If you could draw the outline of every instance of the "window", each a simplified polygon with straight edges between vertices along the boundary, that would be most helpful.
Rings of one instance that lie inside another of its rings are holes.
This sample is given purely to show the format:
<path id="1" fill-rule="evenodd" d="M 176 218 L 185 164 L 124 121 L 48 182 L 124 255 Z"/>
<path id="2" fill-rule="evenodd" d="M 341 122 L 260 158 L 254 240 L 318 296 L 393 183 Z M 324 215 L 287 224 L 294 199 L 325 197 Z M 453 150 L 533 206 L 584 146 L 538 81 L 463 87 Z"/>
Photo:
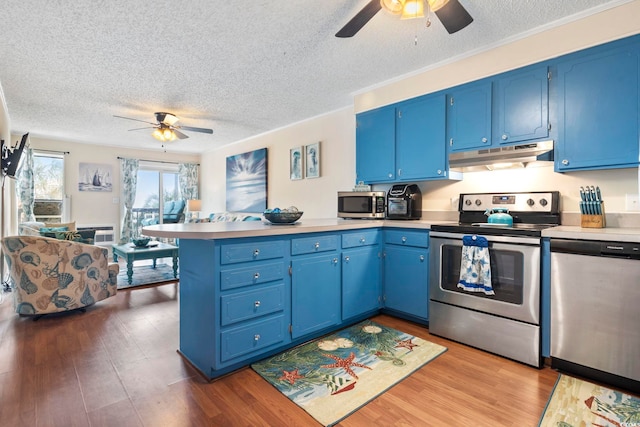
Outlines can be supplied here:
<path id="1" fill-rule="evenodd" d="M 172 164 L 164 164 L 160 165 L 152 163 L 146 163 L 141 161 L 137 175 L 136 197 L 133 208 L 134 222 L 134 226 L 140 231 L 143 225 L 158 223 L 162 223 L 163 219 L 159 212 L 164 211 L 164 207 L 167 203 L 181 199 L 179 187 L 179 182 L 178 165 Z"/>
<path id="2" fill-rule="evenodd" d="M 33 152 L 34 202 L 33 211 L 36 221 L 47 222 L 63 222 L 64 208 L 64 159 L 62 155 L 56 155 Z M 21 213 L 22 207 L 20 202 L 18 207 Z"/>

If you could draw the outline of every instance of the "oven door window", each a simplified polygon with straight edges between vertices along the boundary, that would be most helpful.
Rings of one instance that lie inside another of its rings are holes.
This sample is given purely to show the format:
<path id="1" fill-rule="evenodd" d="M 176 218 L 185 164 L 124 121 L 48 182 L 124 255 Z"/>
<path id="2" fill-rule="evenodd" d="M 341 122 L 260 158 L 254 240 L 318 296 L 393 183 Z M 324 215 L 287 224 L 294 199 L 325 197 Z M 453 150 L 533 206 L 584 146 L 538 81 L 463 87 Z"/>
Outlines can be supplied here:
<path id="1" fill-rule="evenodd" d="M 407 212 L 407 200 L 401 199 L 403 200 L 395 200 L 389 199 L 388 202 L 388 215 L 405 215 Z"/>
<path id="2" fill-rule="evenodd" d="M 339 212 L 348 213 L 373 213 L 373 198 L 369 196 L 349 196 L 347 197 L 339 197 L 338 202 L 338 208 Z"/>
<path id="3" fill-rule="evenodd" d="M 516 251 L 489 249 L 490 258 L 492 285 L 495 295 L 486 295 L 480 292 L 474 293 L 466 291 L 457 287 L 460 278 L 461 256 L 462 250 L 460 245 L 443 245 L 442 250 L 442 266 L 441 287 L 446 290 L 483 298 L 491 299 L 519 305 L 523 303 L 524 284 L 525 280 L 524 275 L 524 253 Z"/>

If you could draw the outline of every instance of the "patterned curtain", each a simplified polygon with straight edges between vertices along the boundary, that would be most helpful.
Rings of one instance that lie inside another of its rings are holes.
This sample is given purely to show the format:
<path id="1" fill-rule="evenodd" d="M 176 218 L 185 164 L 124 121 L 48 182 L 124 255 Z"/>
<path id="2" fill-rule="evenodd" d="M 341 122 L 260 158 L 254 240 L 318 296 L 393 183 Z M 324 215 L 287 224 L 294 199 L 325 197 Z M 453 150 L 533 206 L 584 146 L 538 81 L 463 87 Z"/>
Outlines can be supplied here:
<path id="1" fill-rule="evenodd" d="M 139 160 L 122 158 L 121 163 L 122 195 L 125 210 L 121 228 L 120 239 L 120 244 L 124 244 L 130 241 L 136 232 L 133 221 L 133 213 L 132 211 L 135 200 L 137 183 L 137 175 L 139 164 Z"/>
<path id="2" fill-rule="evenodd" d="M 34 210 L 34 181 L 33 170 L 34 162 L 32 149 L 28 147 L 23 154 L 23 159 L 19 169 L 17 172 L 17 181 L 16 190 L 17 198 L 21 206 L 18 221 L 20 223 L 32 221 L 35 221 Z"/>
<path id="3" fill-rule="evenodd" d="M 189 200 L 198 199 L 198 164 L 190 163 L 181 163 L 179 166 L 179 182 L 181 195 L 184 200 Z"/>

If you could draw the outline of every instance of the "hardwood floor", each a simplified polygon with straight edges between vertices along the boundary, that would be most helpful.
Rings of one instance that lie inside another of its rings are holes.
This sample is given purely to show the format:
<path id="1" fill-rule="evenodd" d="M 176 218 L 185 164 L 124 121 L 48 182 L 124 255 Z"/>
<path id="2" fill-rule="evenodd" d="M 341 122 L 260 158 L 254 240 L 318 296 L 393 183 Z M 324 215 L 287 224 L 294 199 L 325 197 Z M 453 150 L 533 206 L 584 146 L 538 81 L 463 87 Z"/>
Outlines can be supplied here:
<path id="1" fill-rule="evenodd" d="M 250 369 L 241 370 L 209 384 L 178 355 L 178 284 L 170 284 L 150 288 L 120 291 L 116 297 L 97 303 L 85 312 L 45 317 L 37 321 L 14 315 L 10 294 L 5 294 L 0 310 L 0 426 L 315 426 L 319 424 Z M 430 335 L 425 327 L 384 315 L 374 319 L 379 322 L 448 347 L 448 351 L 337 425 L 344 427 L 368 426 L 536 426 L 558 375 L 548 367 L 539 370 Z"/>

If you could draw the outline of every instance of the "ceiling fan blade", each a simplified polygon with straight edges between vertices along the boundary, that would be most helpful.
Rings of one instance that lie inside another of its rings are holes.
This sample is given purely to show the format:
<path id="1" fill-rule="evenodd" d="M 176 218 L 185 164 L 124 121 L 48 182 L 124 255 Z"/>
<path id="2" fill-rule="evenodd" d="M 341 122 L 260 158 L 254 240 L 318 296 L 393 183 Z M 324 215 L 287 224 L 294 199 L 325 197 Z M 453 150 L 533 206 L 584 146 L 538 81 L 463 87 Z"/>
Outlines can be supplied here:
<path id="1" fill-rule="evenodd" d="M 213 132 L 213 130 L 212 129 L 184 126 L 182 125 L 178 127 L 181 129 L 186 130 L 194 132 L 199 132 L 203 133 L 212 134 Z"/>
<path id="2" fill-rule="evenodd" d="M 113 117 L 119 118 L 136 121 L 145 123 L 153 125 L 156 125 L 156 123 L 150 122 L 143 120 L 136 119 L 128 117 L 121 116 L 115 115 Z"/>
<path id="3" fill-rule="evenodd" d="M 129 129 L 129 131 L 135 131 L 139 130 L 148 129 L 156 128 L 156 126 L 148 126 L 150 127 L 145 127 L 139 128 Z"/>
<path id="4" fill-rule="evenodd" d="M 183 133 L 178 131 L 179 130 L 175 129 L 176 128 L 172 129 L 173 133 L 177 136 L 178 139 L 185 139 L 189 138 L 189 136 Z"/>
<path id="5" fill-rule="evenodd" d="M 341 29 L 334 36 L 341 38 L 346 38 L 354 36 L 371 18 L 376 15 L 378 11 L 382 8 L 380 0 L 372 0 L 362 9 Z"/>
<path id="6" fill-rule="evenodd" d="M 464 28 L 474 21 L 473 19 L 464 7 L 460 4 L 458 0 L 449 0 L 444 6 L 435 12 L 435 13 L 449 34 L 452 34 Z"/>

